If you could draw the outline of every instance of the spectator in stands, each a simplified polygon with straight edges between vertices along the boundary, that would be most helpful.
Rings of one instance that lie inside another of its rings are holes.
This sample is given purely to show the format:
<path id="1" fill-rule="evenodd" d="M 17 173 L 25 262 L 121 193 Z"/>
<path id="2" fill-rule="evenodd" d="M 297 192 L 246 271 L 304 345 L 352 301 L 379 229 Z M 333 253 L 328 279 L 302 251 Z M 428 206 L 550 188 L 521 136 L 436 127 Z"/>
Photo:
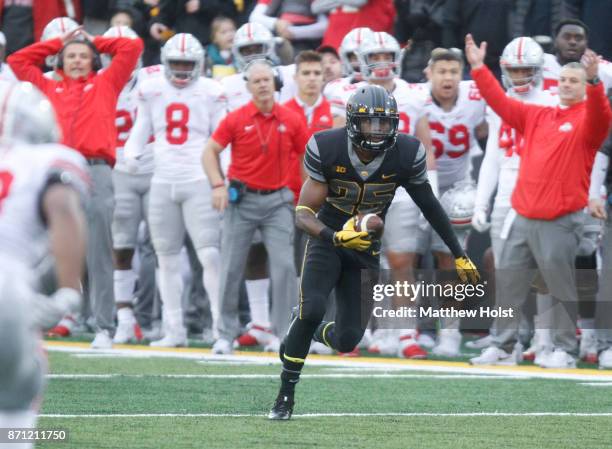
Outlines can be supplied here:
<path id="1" fill-rule="evenodd" d="M 80 27 L 61 37 L 34 44 L 15 53 L 7 59 L 18 79 L 32 83 L 45 93 L 54 106 L 62 132 L 64 144 L 79 151 L 88 160 L 93 184 L 88 212 L 89 235 L 87 248 L 88 288 L 96 330 L 96 336 L 91 347 L 107 349 L 113 346 L 109 335 L 114 329 L 114 306 L 111 225 L 114 203 L 111 170 L 115 162 L 115 150 L 116 136 L 115 117 L 117 98 L 136 66 L 143 46 L 141 39 L 92 37 Z M 45 78 L 40 67 L 47 56 L 58 54 L 58 70 L 62 76 L 61 82 Z M 112 64 L 100 74 L 100 53 L 112 54 Z"/>
<path id="2" fill-rule="evenodd" d="M 321 54 L 322 59 L 323 73 L 324 86 L 328 84 L 329 82 L 342 77 L 342 64 L 338 53 L 335 48 L 328 46 L 322 46 L 318 48 L 317 52 Z"/>
<path id="3" fill-rule="evenodd" d="M 236 68 L 233 62 L 232 49 L 236 27 L 234 20 L 220 15 L 211 22 L 211 42 L 206 48 L 206 67 L 207 75 L 215 79 L 220 79 L 228 75 L 236 73 Z"/>
<path id="4" fill-rule="evenodd" d="M 228 17 L 235 17 L 237 13 L 236 7 L 233 0 L 160 0 L 159 5 L 159 14 L 153 18 L 153 22 L 150 27 L 150 33 L 153 38 L 157 40 L 167 39 L 166 33 L 171 29 L 178 33 L 189 33 L 195 36 L 200 42 L 204 46 L 210 42 L 211 28 L 211 24 L 215 17 L 222 15 Z"/>
<path id="5" fill-rule="evenodd" d="M 501 73 L 499 58 L 508 42 L 512 40 L 513 36 L 510 26 L 510 17 L 513 5 L 513 0 L 446 0 L 442 26 L 442 42 L 444 47 L 448 48 L 455 47 L 460 49 L 463 45 L 464 37 L 467 33 L 471 33 L 477 41 L 486 41 L 488 45 L 485 63 L 499 80 Z"/>
<path id="6" fill-rule="evenodd" d="M 356 28 L 363 27 L 367 27 L 374 31 L 381 31 L 392 33 L 396 13 L 392 0 L 313 0 L 311 9 L 313 14 L 327 13 L 329 18 L 329 23 L 323 38 L 322 46 L 331 46 L 337 49 L 348 32 Z"/>
<path id="7" fill-rule="evenodd" d="M 539 366 L 551 368 L 575 367 L 577 348 L 575 319 L 577 310 L 577 296 L 574 263 L 578 248 L 579 237 L 584 218 L 583 209 L 587 204 L 589 179 L 595 155 L 609 132 L 612 113 L 601 82 L 597 76 L 598 56 L 588 49 L 582 59 L 583 64 L 571 63 L 562 67 L 559 92 L 560 105 L 555 107 L 526 104 L 507 97 L 485 65 L 486 42 L 477 47 L 469 33 L 466 38 L 466 56 L 472 68 L 471 73 L 483 97 L 500 118 L 522 135 L 524 139 L 517 182 L 511 200 L 515 215 L 508 218 L 504 227 L 505 243 L 497 265 L 496 288 L 497 307 L 516 309 L 512 317 L 496 319 L 492 346 L 484 350 L 482 355 L 470 360 L 475 364 L 515 364 L 519 359 L 516 344 L 520 317 L 517 299 L 522 303 L 527 295 L 536 266 L 555 300 L 553 339 L 554 352 L 542 359 Z"/>
<path id="8" fill-rule="evenodd" d="M 238 314 L 238 296 L 240 283 L 235 281 L 244 273 L 247 255 L 256 229 L 260 229 L 269 258 L 273 302 L 273 308 L 281 307 L 288 312 L 295 302 L 297 289 L 294 255 L 293 195 L 287 186 L 292 153 L 302 160 L 307 140 L 307 133 L 300 117 L 294 112 L 274 101 L 274 71 L 270 64 L 262 60 L 255 60 L 246 69 L 247 88 L 253 97 L 251 102 L 229 113 L 206 144 L 202 159 L 203 165 L 213 188 L 213 206 L 220 210 L 225 210 L 221 251 L 222 264 L 220 281 L 221 315 L 219 330 L 220 338 L 213 347 L 214 353 L 231 353 L 233 340 L 239 335 Z M 229 190 L 224 181 L 219 162 L 220 154 L 228 144 L 232 144 L 231 161 L 228 172 Z M 277 333 L 284 333 L 284 329 L 277 329 Z"/>
<path id="9" fill-rule="evenodd" d="M 589 42 L 591 49 L 608 60 L 612 60 L 612 28 L 610 25 L 612 22 L 612 9 L 609 2 L 598 0 L 563 0 L 564 8 L 563 13 L 565 18 L 572 18 L 579 19 L 585 23 L 590 29 L 590 37 Z"/>
<path id="10" fill-rule="evenodd" d="M 279 36 L 290 41 L 296 53 L 303 50 L 316 48 L 320 43 L 328 23 L 326 15 L 322 14 L 315 15 L 311 11 L 311 0 L 282 0 L 278 1 L 266 0 L 259 0 L 250 17 L 250 21 L 260 23 Z"/>
<path id="11" fill-rule="evenodd" d="M 44 27 L 54 18 L 63 16 L 70 17 L 80 22 L 82 18 L 81 4 L 79 0 L 68 2 L 61 0 L 0 0 L 0 24 L 6 38 L 6 54 L 9 55 L 24 47 L 40 40 Z"/>

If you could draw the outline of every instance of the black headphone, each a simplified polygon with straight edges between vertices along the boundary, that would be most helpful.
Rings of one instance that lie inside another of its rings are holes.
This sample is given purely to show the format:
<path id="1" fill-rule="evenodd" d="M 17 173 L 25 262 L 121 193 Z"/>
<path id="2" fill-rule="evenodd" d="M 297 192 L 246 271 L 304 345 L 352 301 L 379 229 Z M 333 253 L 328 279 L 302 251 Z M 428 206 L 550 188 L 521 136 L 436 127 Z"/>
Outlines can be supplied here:
<path id="1" fill-rule="evenodd" d="M 284 85 L 282 77 L 276 66 L 272 64 L 273 63 L 266 59 L 257 59 L 252 61 L 251 61 L 244 67 L 243 74 L 243 80 L 248 82 L 248 78 L 246 74 L 250 67 L 258 63 L 263 63 L 269 66 L 273 70 L 274 76 L 273 80 L 274 84 L 274 88 L 276 92 L 280 92 Z"/>
<path id="2" fill-rule="evenodd" d="M 91 49 L 93 54 L 92 65 L 92 71 L 96 72 L 102 69 L 102 63 L 100 53 L 94 44 L 90 41 L 85 39 L 81 40 L 77 39 L 78 40 L 72 40 L 65 44 L 60 51 L 57 56 L 57 69 L 63 70 L 63 58 L 65 49 L 70 45 L 74 43 L 81 43 L 87 45 Z"/>

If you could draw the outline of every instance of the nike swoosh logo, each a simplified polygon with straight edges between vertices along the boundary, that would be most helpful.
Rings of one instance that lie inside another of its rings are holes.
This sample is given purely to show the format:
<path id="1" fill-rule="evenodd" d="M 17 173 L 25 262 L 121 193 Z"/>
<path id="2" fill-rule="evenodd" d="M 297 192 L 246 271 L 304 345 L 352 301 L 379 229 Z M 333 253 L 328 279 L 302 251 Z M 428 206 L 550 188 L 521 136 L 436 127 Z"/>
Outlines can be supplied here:
<path id="1" fill-rule="evenodd" d="M 370 253 L 374 256 L 376 256 L 380 255 L 381 251 L 372 251 L 372 253 Z"/>
<path id="2" fill-rule="evenodd" d="M 347 238 L 342 238 L 341 241 L 343 243 L 349 242 L 358 238 L 360 238 L 360 236 L 353 236 L 355 237 Z"/>
<path id="3" fill-rule="evenodd" d="M 385 180 L 393 177 L 397 175 L 398 174 L 394 174 L 384 175 L 383 173 L 382 178 L 384 180 Z"/>

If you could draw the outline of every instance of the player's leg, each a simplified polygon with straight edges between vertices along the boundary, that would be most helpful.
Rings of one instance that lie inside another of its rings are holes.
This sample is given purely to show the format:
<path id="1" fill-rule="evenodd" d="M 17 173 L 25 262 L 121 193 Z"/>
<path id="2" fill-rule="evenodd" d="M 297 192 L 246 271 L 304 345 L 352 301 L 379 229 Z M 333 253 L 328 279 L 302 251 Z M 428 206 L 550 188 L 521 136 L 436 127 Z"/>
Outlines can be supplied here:
<path id="1" fill-rule="evenodd" d="M 213 338 L 218 338 L 219 304 L 219 288 L 220 254 L 219 248 L 221 236 L 221 215 L 212 207 L 211 198 L 212 193 L 208 182 L 203 180 L 185 185 L 187 198 L 183 204 L 183 215 L 187 231 L 192 241 L 203 270 L 203 284 L 210 302 L 212 321 Z"/>
<path id="2" fill-rule="evenodd" d="M 185 233 L 185 226 L 182 215 L 180 203 L 177 201 L 175 184 L 159 183 L 152 183 L 151 188 L 149 210 L 149 223 L 153 245 L 157 254 L 159 267 L 159 287 L 162 305 L 162 318 L 165 338 L 151 343 L 152 346 L 173 347 L 187 345 L 187 338 L 183 318 L 183 311 L 181 302 L 184 285 L 181 273 L 181 263 L 180 252 L 183 245 Z"/>
<path id="3" fill-rule="evenodd" d="M 363 298 L 365 292 L 372 292 L 374 286 L 378 281 L 378 262 L 376 258 L 365 253 L 361 254 L 354 251 L 342 250 L 342 270 L 336 286 L 336 314 L 334 322 L 322 322 L 318 327 L 314 335 L 315 339 L 340 352 L 351 352 L 360 341 L 366 329 L 371 316 L 373 301 L 369 298 Z"/>
<path id="4" fill-rule="evenodd" d="M 312 338 L 324 315 L 329 295 L 339 279 L 342 270 L 342 266 L 338 250 L 328 243 L 311 238 L 307 242 L 305 252 L 305 260 L 302 272 L 297 311 L 290 324 L 286 335 L 281 346 L 280 356 L 283 365 L 282 369 L 280 390 L 275 403 L 269 415 L 269 419 L 290 419 L 293 408 L 293 399 L 295 388 L 308 353 Z"/>
<path id="5" fill-rule="evenodd" d="M 31 319 L 33 315 L 29 305 L 29 298 L 22 293 L 36 294 L 26 287 L 16 288 L 20 280 L 10 277 L 7 270 L 3 269 L 0 278 L 0 338 L 1 343 L 0 348 L 0 428 L 4 430 L 14 428 L 34 428 L 36 424 L 36 411 L 35 406 L 40 402 L 44 381 L 43 376 L 46 369 L 46 361 Z M 5 446 L 0 443 L 0 447 L 27 449 L 34 447 L 31 443 L 12 443 Z"/>
<path id="6" fill-rule="evenodd" d="M 392 282 L 401 281 L 415 282 L 415 273 L 421 253 L 426 249 L 425 240 L 429 239 L 419 227 L 419 219 L 420 211 L 410 198 L 403 201 L 395 201 L 391 204 L 385 219 L 385 230 L 382 241 L 384 253 L 390 267 Z M 417 320 L 408 318 L 405 327 L 397 332 L 395 329 L 390 329 L 385 332 L 386 335 L 382 344 L 388 352 L 396 353 L 401 357 L 416 359 L 426 358 L 427 353 L 417 342 Z M 410 299 L 393 297 L 391 299 L 394 308 L 404 306 L 409 307 L 414 306 L 418 303 L 414 298 Z M 393 351 L 392 341 L 396 346 Z M 372 348 L 374 352 L 377 348 Z"/>
<path id="7" fill-rule="evenodd" d="M 132 262 L 137 241 L 139 225 L 145 217 L 145 213 L 142 203 L 140 184 L 149 182 L 149 176 L 133 175 L 118 171 L 113 171 L 113 183 L 115 191 L 115 206 L 112 225 L 113 243 L 114 279 L 114 291 L 118 325 L 113 341 L 115 343 L 125 343 L 136 338 L 135 326 L 136 322 L 133 312 L 133 298 L 137 277 L 132 268 Z"/>

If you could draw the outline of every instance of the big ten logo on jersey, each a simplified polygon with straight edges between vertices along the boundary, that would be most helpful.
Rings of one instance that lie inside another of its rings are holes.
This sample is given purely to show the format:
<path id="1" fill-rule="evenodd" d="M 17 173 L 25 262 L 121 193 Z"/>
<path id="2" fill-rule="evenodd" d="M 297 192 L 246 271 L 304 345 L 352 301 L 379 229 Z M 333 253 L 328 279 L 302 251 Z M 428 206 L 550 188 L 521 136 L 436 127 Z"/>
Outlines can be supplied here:
<path id="1" fill-rule="evenodd" d="M 365 183 L 361 185 L 357 182 L 339 179 L 331 179 L 329 183 L 329 188 L 332 193 L 327 200 L 331 205 L 343 212 L 352 216 L 358 213 L 379 213 L 383 211 L 388 204 L 392 201 L 396 187 L 396 183 Z"/>
<path id="2" fill-rule="evenodd" d="M 182 103 L 174 102 L 167 105 L 165 114 L 166 120 L 166 139 L 169 144 L 174 145 L 183 145 L 188 139 L 189 130 L 188 126 L 190 114 L 188 106 Z"/>
<path id="3" fill-rule="evenodd" d="M 469 151 L 470 147 L 470 132 L 466 125 L 460 124 L 455 124 L 448 129 L 440 122 L 430 120 L 429 125 L 431 132 L 431 140 L 434 147 L 434 153 L 436 158 L 440 158 L 444 154 L 453 159 L 461 157 Z"/>
<path id="4" fill-rule="evenodd" d="M 129 111 L 122 109 L 118 109 L 116 112 L 116 127 L 117 131 L 116 146 L 120 148 L 125 146 L 125 144 L 128 138 L 134 122 L 132 115 Z"/>
<path id="5" fill-rule="evenodd" d="M 518 133 L 515 129 L 512 128 L 505 122 L 500 126 L 498 142 L 498 145 L 500 149 L 504 150 L 506 157 L 511 157 L 515 154 L 520 155 L 520 152 L 524 144 L 524 140 L 522 135 Z"/>
<path id="6" fill-rule="evenodd" d="M 2 207 L 4 200 L 8 197 L 14 178 L 13 174 L 7 171 L 0 171 L 0 212 L 2 212 Z"/>
<path id="7" fill-rule="evenodd" d="M 468 95 L 468 99 L 470 100 L 477 101 L 481 101 L 482 97 L 477 87 L 475 82 L 471 82 L 469 86 Z"/>

